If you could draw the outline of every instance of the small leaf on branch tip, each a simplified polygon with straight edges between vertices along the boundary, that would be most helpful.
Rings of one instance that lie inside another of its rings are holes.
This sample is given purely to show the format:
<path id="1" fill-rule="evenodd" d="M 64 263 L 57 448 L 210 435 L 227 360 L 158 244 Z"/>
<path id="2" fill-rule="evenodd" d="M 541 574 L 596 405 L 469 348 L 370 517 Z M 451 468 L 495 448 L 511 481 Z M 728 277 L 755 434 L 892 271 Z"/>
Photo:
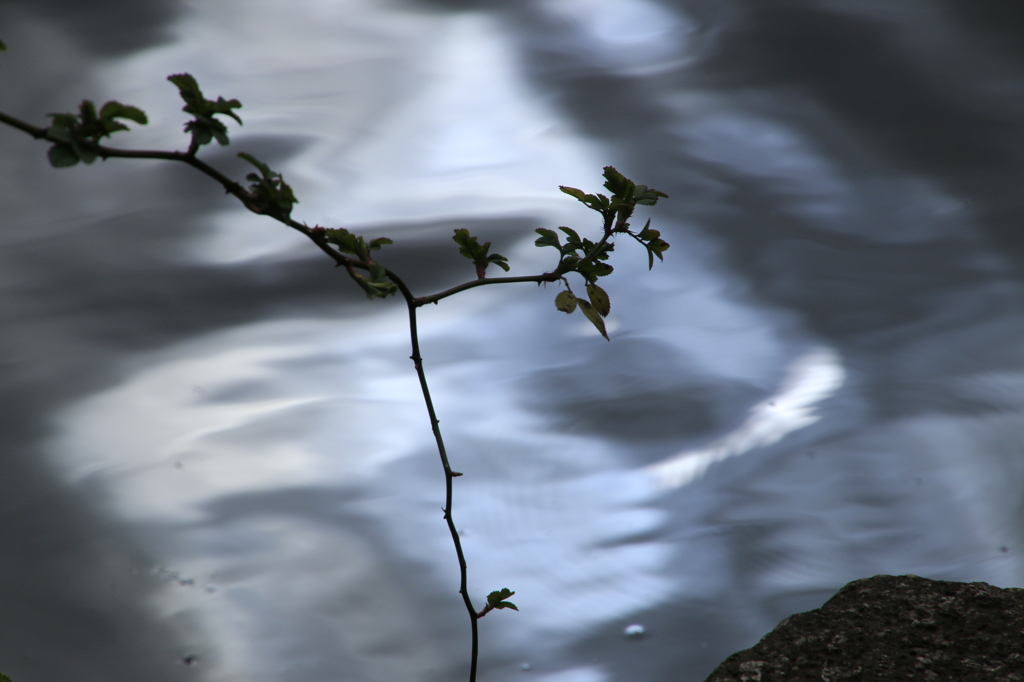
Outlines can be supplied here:
<path id="1" fill-rule="evenodd" d="M 187 102 L 191 99 L 197 99 L 202 98 L 202 94 L 197 82 L 191 74 L 185 73 L 179 74 L 171 74 L 166 79 L 179 88 L 179 93 Z"/>
<path id="2" fill-rule="evenodd" d="M 178 87 L 180 95 L 185 102 L 183 111 L 195 117 L 184 125 L 184 131 L 191 134 L 190 154 L 214 139 L 221 145 L 229 144 L 226 125 L 213 116 L 226 114 L 242 125 L 240 117 L 231 110 L 242 107 L 241 103 L 236 99 L 226 100 L 221 96 L 214 102 L 205 98 L 194 77 L 187 73 L 170 75 L 167 79 Z"/>
<path id="3" fill-rule="evenodd" d="M 668 243 L 660 239 L 655 239 L 648 244 L 647 246 L 649 258 L 649 270 L 653 268 L 653 260 L 654 256 L 657 256 L 659 260 L 664 261 L 663 254 L 670 246 Z"/>
<path id="4" fill-rule="evenodd" d="M 570 315 L 577 308 L 577 297 L 570 291 L 562 291 L 556 296 L 555 303 L 557 309 Z"/>
<path id="5" fill-rule="evenodd" d="M 620 173 L 612 166 L 606 166 L 603 170 L 603 176 L 607 179 L 603 186 L 617 197 L 621 198 L 632 193 L 634 187 L 633 183 Z"/>
<path id="6" fill-rule="evenodd" d="M 583 202 L 586 196 L 586 195 L 583 191 L 576 188 L 565 186 L 559 186 L 560 191 L 564 193 L 574 197 Z"/>
<path id="7" fill-rule="evenodd" d="M 643 229 L 639 232 L 637 236 L 639 239 L 647 241 L 656 238 L 660 236 L 660 231 L 650 228 L 651 220 L 648 219 Z"/>
<path id="8" fill-rule="evenodd" d="M 600 287 L 595 284 L 587 283 L 586 288 L 591 303 L 595 309 L 602 317 L 606 317 L 610 311 L 610 302 L 608 294 Z"/>
<path id="9" fill-rule="evenodd" d="M 464 228 L 454 229 L 453 241 L 460 246 L 459 253 L 470 260 L 477 261 L 481 256 L 486 253 L 490 246 L 489 242 L 484 245 L 480 245 L 477 237 L 471 235 L 467 229 Z"/>
<path id="10" fill-rule="evenodd" d="M 515 592 L 505 587 L 500 590 L 491 592 L 487 597 L 487 605 L 493 609 L 502 609 L 509 608 L 518 611 L 518 607 L 514 604 L 505 600 L 515 594 Z"/>
<path id="11" fill-rule="evenodd" d="M 580 308 L 587 317 L 606 340 L 610 340 L 605 327 L 604 321 L 599 313 L 590 302 L 584 299 L 578 299 L 578 303 Z"/>

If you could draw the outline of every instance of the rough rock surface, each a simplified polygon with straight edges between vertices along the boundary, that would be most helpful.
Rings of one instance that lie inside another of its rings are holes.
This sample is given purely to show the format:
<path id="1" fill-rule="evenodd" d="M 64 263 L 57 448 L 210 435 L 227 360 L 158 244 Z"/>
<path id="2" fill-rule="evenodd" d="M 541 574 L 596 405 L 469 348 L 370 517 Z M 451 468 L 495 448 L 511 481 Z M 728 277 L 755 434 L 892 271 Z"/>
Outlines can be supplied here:
<path id="1" fill-rule="evenodd" d="M 881 575 L 849 583 L 820 608 L 786 618 L 754 647 L 731 655 L 712 672 L 705 682 L 823 682 L 940 681 L 975 682 L 1024 681 L 1024 589 L 1002 589 L 983 583 L 965 583 L 930 580 L 912 575 L 895 576 Z"/>

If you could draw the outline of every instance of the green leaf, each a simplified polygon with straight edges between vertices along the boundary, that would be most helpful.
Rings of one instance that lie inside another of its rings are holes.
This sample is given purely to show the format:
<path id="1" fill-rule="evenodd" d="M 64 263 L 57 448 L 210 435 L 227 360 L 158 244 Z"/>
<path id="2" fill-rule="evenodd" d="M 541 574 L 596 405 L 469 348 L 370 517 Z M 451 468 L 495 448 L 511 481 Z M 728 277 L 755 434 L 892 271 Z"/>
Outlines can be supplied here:
<path id="1" fill-rule="evenodd" d="M 491 254 L 487 257 L 488 263 L 493 263 L 504 270 L 505 272 L 509 272 L 510 268 L 507 264 L 507 258 L 499 254 Z"/>
<path id="2" fill-rule="evenodd" d="M 566 290 L 561 292 L 556 296 L 555 303 L 557 309 L 570 315 L 577 308 L 577 297 L 570 291 Z"/>
<path id="3" fill-rule="evenodd" d="M 565 233 L 569 239 L 569 243 L 580 243 L 581 239 L 578 233 L 574 230 L 568 227 L 562 226 L 558 228 L 558 229 Z"/>
<path id="4" fill-rule="evenodd" d="M 260 171 L 260 176 L 252 172 L 246 176 L 251 183 L 249 188 L 250 194 L 248 205 L 258 213 L 288 218 L 294 205 L 298 202 L 291 187 L 285 182 L 280 174 L 273 171 L 264 163 L 247 153 L 242 152 L 236 155 L 254 166 Z"/>
<path id="5" fill-rule="evenodd" d="M 671 246 L 666 242 L 660 239 L 656 239 L 648 245 L 649 252 L 657 256 L 659 260 L 663 261 L 664 259 L 662 254 Z M 653 260 L 650 260 L 649 269 L 652 269 L 653 265 Z"/>
<path id="6" fill-rule="evenodd" d="M 91 164 L 96 160 L 97 156 L 96 152 L 91 147 L 75 144 L 74 147 L 75 151 L 82 162 L 86 164 Z"/>
<path id="7" fill-rule="evenodd" d="M 188 73 L 169 75 L 168 80 L 178 87 L 180 95 L 186 104 L 182 110 L 195 117 L 184 125 L 184 131 L 191 134 L 190 153 L 194 153 L 200 147 L 215 139 L 222 145 L 229 144 L 226 125 L 213 117 L 217 115 L 227 115 L 242 125 L 240 117 L 231 110 L 242 107 L 238 99 L 226 100 L 221 96 L 215 101 L 205 99 L 195 78 Z"/>
<path id="8" fill-rule="evenodd" d="M 384 237 L 371 240 L 369 244 L 369 251 L 379 250 L 383 245 L 388 245 L 393 244 L 393 240 L 389 238 Z"/>
<path id="9" fill-rule="evenodd" d="M 624 198 L 632 195 L 635 185 L 612 166 L 606 166 L 603 170 L 603 174 L 606 179 L 604 186 L 617 198 Z"/>
<path id="10" fill-rule="evenodd" d="M 52 166 L 56 168 L 70 167 L 76 165 L 80 160 L 78 155 L 70 144 L 56 144 L 51 146 L 47 153 L 48 159 Z"/>
<path id="11" fill-rule="evenodd" d="M 75 165 L 80 161 L 89 164 L 94 162 L 98 157 L 96 147 L 101 139 L 121 130 L 128 130 L 127 126 L 115 119 L 124 118 L 146 123 L 145 115 L 141 110 L 115 102 L 106 102 L 98 116 L 94 102 L 83 100 L 79 106 L 79 114 L 59 113 L 48 114 L 52 122 L 45 132 L 49 139 L 57 143 L 48 150 L 49 162 L 55 167 L 67 167 Z"/>
<path id="12" fill-rule="evenodd" d="M 476 261 L 487 249 L 481 246 L 478 241 L 477 237 L 471 235 L 467 229 L 462 228 L 454 230 L 453 240 L 460 246 L 459 253 L 470 260 Z M 489 248 L 489 242 L 486 247 Z"/>
<path id="13" fill-rule="evenodd" d="M 358 237 L 347 230 L 343 228 L 333 228 L 329 229 L 325 229 L 324 234 L 325 239 L 328 243 L 333 244 L 343 253 L 347 253 L 362 258 L 363 256 L 361 245 L 363 242 L 362 238 Z"/>
<path id="14" fill-rule="evenodd" d="M 145 113 L 140 109 L 136 107 L 122 104 L 116 101 L 109 101 L 104 104 L 99 113 L 100 118 L 110 120 L 121 118 L 127 119 L 142 125 L 148 124 L 148 119 Z"/>
<path id="15" fill-rule="evenodd" d="M 560 252 L 562 248 L 558 235 L 552 230 L 544 228 L 538 228 L 534 231 L 542 236 L 535 240 L 535 245 L 539 247 L 550 246 L 559 249 Z"/>
<path id="16" fill-rule="evenodd" d="M 6 51 L 7 49 L 6 45 L 1 41 L 0 42 L 0 51 Z M 1 679 L 0 682 L 3 682 Z"/>
<path id="17" fill-rule="evenodd" d="M 14 682 L 11 678 L 6 675 L 2 673 L 0 673 L 0 682 Z M 0 43 L 0 50 L 4 49 L 2 43 Z"/>
<path id="18" fill-rule="evenodd" d="M 588 282 L 586 288 L 590 301 L 594 308 L 602 317 L 606 317 L 610 311 L 610 301 L 607 293 L 600 287 L 594 284 Z"/>
<path id="19" fill-rule="evenodd" d="M 614 269 L 611 265 L 603 262 L 588 261 L 582 262 L 574 269 L 589 282 L 594 282 L 600 277 L 606 276 L 612 273 Z"/>
<path id="20" fill-rule="evenodd" d="M 599 313 L 590 302 L 584 299 L 578 299 L 578 303 L 580 308 L 586 316 L 594 325 L 604 338 L 610 341 L 605 326 L 603 319 Z"/>
<path id="21" fill-rule="evenodd" d="M 648 188 L 642 185 L 637 187 L 634 193 L 634 196 L 636 203 L 644 205 L 655 205 L 659 198 L 668 198 L 668 195 L 652 188 Z"/>
<path id="22" fill-rule="evenodd" d="M 79 117 L 82 127 L 94 127 L 98 121 L 95 105 L 91 100 L 83 100 L 80 105 L 80 112 Z"/>
<path id="23" fill-rule="evenodd" d="M 483 279 L 489 264 L 494 263 L 507 272 L 510 267 L 506 264 L 507 258 L 499 254 L 488 254 L 492 242 L 479 243 L 477 237 L 471 235 L 467 229 L 460 228 L 454 230 L 453 240 L 460 246 L 459 253 L 474 262 L 478 279 Z"/>
<path id="24" fill-rule="evenodd" d="M 388 279 L 386 269 L 382 266 L 376 263 L 369 264 L 369 278 L 351 269 L 350 274 L 367 295 L 369 299 L 382 298 L 396 293 L 398 289 L 396 285 Z"/>
<path id="25" fill-rule="evenodd" d="M 515 592 L 503 587 L 501 590 L 491 592 L 487 597 L 487 605 L 493 609 L 502 609 L 509 608 L 518 611 L 518 607 L 514 604 L 505 600 L 509 597 L 513 596 Z"/>
<path id="26" fill-rule="evenodd" d="M 564 193 L 574 197 L 581 201 L 581 202 L 585 200 L 586 195 L 583 191 L 576 188 L 564 186 L 559 186 L 560 191 Z"/>
<path id="27" fill-rule="evenodd" d="M 180 96 L 188 103 L 195 102 L 203 99 L 202 93 L 197 82 L 194 77 L 187 73 L 174 74 L 167 77 L 167 80 L 178 87 Z"/>
<path id="28" fill-rule="evenodd" d="M 651 220 L 649 218 L 644 227 L 637 236 L 644 241 L 648 241 L 660 237 L 660 232 L 651 228 L 650 227 Z"/>

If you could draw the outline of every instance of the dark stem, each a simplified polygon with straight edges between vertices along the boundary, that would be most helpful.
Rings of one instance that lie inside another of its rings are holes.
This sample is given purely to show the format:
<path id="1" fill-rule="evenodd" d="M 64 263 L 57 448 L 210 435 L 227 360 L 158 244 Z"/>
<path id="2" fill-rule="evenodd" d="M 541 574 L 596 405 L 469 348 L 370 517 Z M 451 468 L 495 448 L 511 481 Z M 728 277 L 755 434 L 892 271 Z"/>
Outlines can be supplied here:
<path id="1" fill-rule="evenodd" d="M 457 555 L 460 572 L 460 593 L 470 618 L 471 628 L 471 652 L 469 682 L 475 682 L 476 678 L 479 645 L 478 636 L 478 616 L 468 592 L 467 583 L 467 564 L 457 529 L 452 516 L 453 488 L 454 478 L 460 474 L 453 471 L 450 464 L 427 382 L 419 345 L 417 319 L 417 310 L 419 303 L 402 280 L 394 276 L 389 275 L 405 299 L 409 314 L 409 328 L 412 353 L 410 357 L 414 363 L 435 441 L 444 471 L 446 491 L 443 515 L 448 527 Z"/>

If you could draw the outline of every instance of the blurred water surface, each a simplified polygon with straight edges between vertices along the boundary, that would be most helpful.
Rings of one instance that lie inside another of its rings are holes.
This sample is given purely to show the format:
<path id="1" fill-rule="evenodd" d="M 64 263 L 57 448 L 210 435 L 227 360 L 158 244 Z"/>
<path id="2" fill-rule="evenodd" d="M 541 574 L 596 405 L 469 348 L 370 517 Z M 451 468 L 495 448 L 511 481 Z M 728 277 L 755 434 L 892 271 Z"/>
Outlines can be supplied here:
<path id="1" fill-rule="evenodd" d="M 282 171 L 299 196 L 298 219 L 396 239 L 381 258 L 423 294 L 473 277 L 450 240 L 453 228 L 468 227 L 510 258 L 515 275 L 550 269 L 552 255 L 532 246 L 535 227 L 597 228 L 590 214 L 556 190 L 560 183 L 595 191 L 606 163 L 672 196 L 650 213 L 673 247 L 649 274 L 645 255 L 624 247 L 613 256 L 611 342 L 551 305 L 555 287 L 482 287 L 421 311 L 423 354 L 458 479 L 454 512 L 464 536 L 474 597 L 508 585 L 520 609 L 482 620 L 482 679 L 555 682 L 700 681 L 728 654 L 752 644 L 787 614 L 816 607 L 846 581 L 883 572 L 1024 586 L 1022 504 L 1024 382 L 1021 211 L 1024 12 L 1015 3 L 647 0 L 182 2 L 1 2 L 3 110 L 35 122 L 86 97 L 141 105 L 152 123 L 119 141 L 129 147 L 182 148 L 180 103 L 165 74 L 193 72 L 207 93 L 244 102 L 231 147 L 202 153 L 234 175 L 246 172 L 232 152 L 245 149 Z M 387 681 L 464 679 L 469 642 L 454 557 L 440 513 L 444 484 L 410 362 L 403 304 L 367 300 L 298 234 L 245 213 L 190 169 L 117 161 L 60 171 L 47 167 L 44 147 L 13 130 L 0 131 L 0 286 L 2 402 L 0 668 L 18 680 Z"/>

